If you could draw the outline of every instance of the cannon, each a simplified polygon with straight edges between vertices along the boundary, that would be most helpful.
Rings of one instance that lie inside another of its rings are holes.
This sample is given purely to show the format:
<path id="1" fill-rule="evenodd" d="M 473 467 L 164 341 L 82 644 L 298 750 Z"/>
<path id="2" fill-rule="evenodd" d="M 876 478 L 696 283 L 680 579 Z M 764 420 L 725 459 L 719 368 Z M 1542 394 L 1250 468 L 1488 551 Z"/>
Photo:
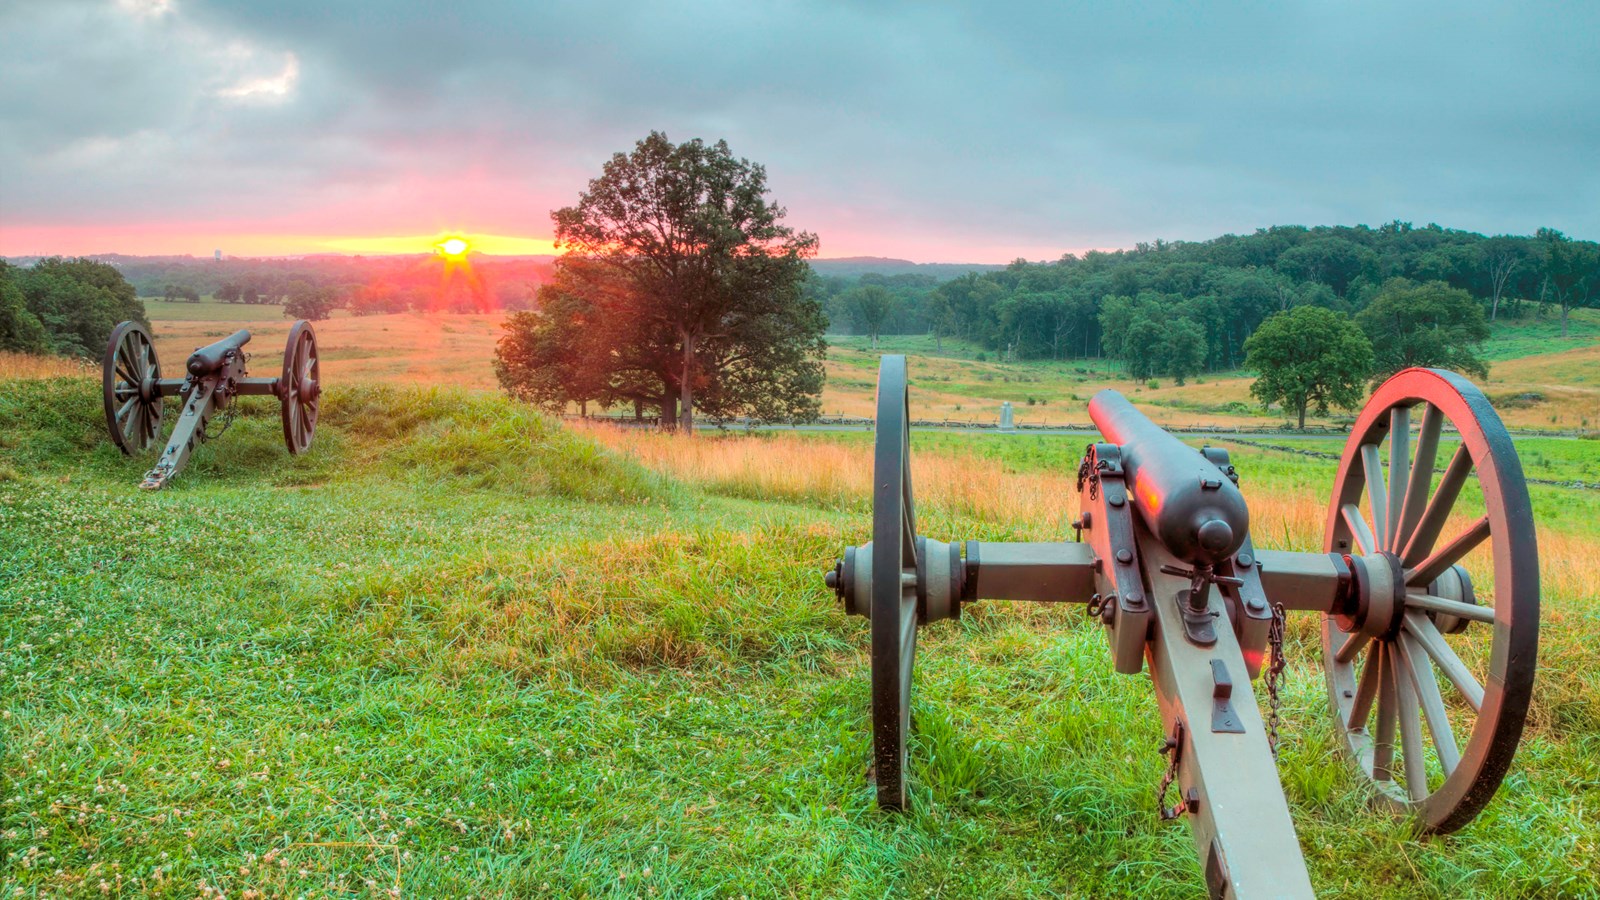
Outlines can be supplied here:
<path id="1" fill-rule="evenodd" d="M 149 332 L 136 321 L 121 322 L 111 333 L 104 361 L 103 387 L 106 422 L 113 442 L 127 456 L 144 451 L 161 436 L 165 397 L 178 397 L 183 405 L 165 448 L 155 466 L 146 473 L 140 487 L 153 490 L 162 488 L 182 470 L 195 446 L 225 431 L 233 416 L 236 396 L 273 395 L 280 400 L 284 440 L 292 455 L 308 450 L 314 434 L 320 405 L 321 385 L 316 336 L 309 321 L 297 320 L 290 329 L 280 375 L 270 378 L 248 377 L 246 370 L 248 356 L 243 349 L 252 337 L 247 329 L 195 350 L 186 361 L 184 378 L 163 378 L 159 360 Z M 222 415 L 222 430 L 214 434 L 207 430 L 217 415 Z"/>
<path id="2" fill-rule="evenodd" d="M 1448 833 L 1465 826 L 1491 800 L 1507 771 L 1520 741 L 1533 687 L 1539 623 L 1538 557 L 1530 499 L 1513 443 L 1483 392 L 1454 372 L 1417 368 L 1401 371 L 1378 387 L 1352 427 L 1334 482 L 1320 553 L 1255 547 L 1239 470 L 1221 447 L 1192 448 L 1157 426 L 1113 390 L 1091 399 L 1089 413 L 1105 440 L 1088 445 L 1077 473 L 1076 538 L 1030 543 L 937 541 L 918 533 L 912 485 L 905 357 L 884 356 L 878 385 L 871 542 L 847 550 L 825 579 L 849 612 L 870 623 L 872 774 L 879 806 L 896 811 L 908 805 L 906 763 L 917 630 L 982 599 L 1081 604 L 1105 632 L 1114 669 L 1127 675 L 1148 672 L 1159 704 L 1165 772 L 1154 790 L 1160 818 L 1189 820 L 1207 889 L 1213 897 L 1308 897 L 1314 895 L 1275 765 L 1286 612 L 1318 612 L 1332 729 L 1375 804 L 1409 818 L 1419 833 Z M 1268 702 L 1264 713 L 1251 685 L 1260 680 Z"/>

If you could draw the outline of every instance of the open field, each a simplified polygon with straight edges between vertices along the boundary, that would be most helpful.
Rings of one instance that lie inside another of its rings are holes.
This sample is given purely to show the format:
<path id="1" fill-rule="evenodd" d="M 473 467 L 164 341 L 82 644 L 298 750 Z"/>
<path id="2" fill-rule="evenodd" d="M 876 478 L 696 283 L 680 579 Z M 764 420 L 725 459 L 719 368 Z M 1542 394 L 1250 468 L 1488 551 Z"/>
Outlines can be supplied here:
<path id="1" fill-rule="evenodd" d="M 364 317 L 340 316 L 315 324 L 323 374 L 331 383 L 361 381 L 418 384 L 424 383 L 490 390 L 498 389 L 490 364 L 500 332 L 501 315 L 422 314 L 399 314 Z M 179 366 L 192 350 L 246 327 L 251 330 L 252 374 L 267 375 L 281 366 L 283 349 L 292 321 L 282 316 L 280 307 L 249 307 L 220 304 L 162 303 L 178 315 L 209 306 L 252 311 L 257 318 L 167 319 L 158 316 L 165 311 L 151 310 L 156 348 L 165 367 Z"/>
<path id="2" fill-rule="evenodd" d="M 1273 425 L 1289 418 L 1277 412 L 1265 415 L 1249 394 L 1250 376 L 1245 373 L 1212 373 L 1178 386 L 1161 379 L 1157 388 L 1131 382 L 1108 360 L 1002 363 L 969 345 L 947 340 L 940 351 L 928 336 L 886 336 L 874 352 L 863 338 L 832 337 L 823 402 L 824 413 L 871 417 L 879 353 L 898 352 L 910 355 L 913 413 L 918 418 L 995 422 L 1002 401 L 1012 401 L 1018 423 L 1087 424 L 1084 402 L 1106 386 L 1121 390 L 1155 420 L 1170 425 Z M 317 324 L 325 371 L 331 380 L 424 383 L 496 390 L 490 363 L 502 316 L 398 314 L 366 317 L 339 316 Z M 1508 426 L 1531 429 L 1600 429 L 1600 310 L 1578 310 L 1573 313 L 1571 338 L 1561 341 L 1558 324 L 1547 319 L 1502 323 L 1485 352 L 1494 361 L 1486 390 L 1495 398 Z M 146 301 L 155 329 L 156 349 L 171 367 L 196 347 L 247 326 L 254 332 L 255 371 L 261 375 L 275 367 L 290 324 L 278 307 Z"/>
<path id="3" fill-rule="evenodd" d="M 283 453 L 275 406 L 253 401 L 225 438 L 203 447 L 173 489 L 151 496 L 133 487 L 155 456 L 124 460 L 103 437 L 96 379 L 8 381 L 0 398 L 0 664 L 6 695 L 0 726 L 0 884 L 25 896 L 1078 897 L 1203 895 L 1187 828 L 1156 821 L 1151 794 L 1163 762 L 1149 684 L 1110 672 L 1102 636 L 1076 609 L 981 604 L 919 638 L 913 814 L 881 816 L 863 776 L 868 754 L 866 628 L 839 611 L 818 577 L 843 545 L 867 539 L 867 435 L 673 436 L 564 427 L 490 395 L 332 383 L 316 445 L 304 458 Z M 1325 897 L 1527 897 L 1600 895 L 1600 618 L 1597 614 L 1600 494 L 1536 487 L 1545 594 L 1540 676 L 1529 731 L 1500 796 L 1472 826 L 1450 838 L 1421 841 L 1369 805 L 1335 750 L 1310 616 L 1291 619 L 1282 773 L 1314 884 Z M 1056 539 L 1076 508 L 1069 482 L 1083 438 L 920 434 L 914 440 L 921 528 L 935 538 Z M 1260 544 L 1306 550 L 1318 544 L 1332 463 L 1235 445 Z M 1593 441 L 1531 441 L 1522 446 L 1554 471 L 1590 471 Z"/>

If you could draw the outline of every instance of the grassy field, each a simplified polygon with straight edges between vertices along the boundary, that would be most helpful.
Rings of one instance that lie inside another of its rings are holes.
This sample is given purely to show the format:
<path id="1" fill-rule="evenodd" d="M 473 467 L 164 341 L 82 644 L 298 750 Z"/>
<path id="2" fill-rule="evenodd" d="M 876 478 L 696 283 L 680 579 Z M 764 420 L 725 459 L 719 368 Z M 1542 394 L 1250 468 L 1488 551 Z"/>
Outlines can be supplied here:
<path id="1" fill-rule="evenodd" d="M 1181 386 L 1160 379 L 1155 387 L 1130 381 L 1107 360 L 1003 363 L 976 347 L 946 340 L 938 349 L 930 336 L 885 336 L 878 351 L 857 337 L 832 337 L 822 409 L 827 415 L 872 416 L 878 356 L 883 352 L 906 353 L 910 358 L 913 412 L 917 418 L 995 423 L 1002 401 L 1012 402 L 1017 423 L 1087 425 L 1086 400 L 1108 386 L 1122 391 L 1156 421 L 1173 425 L 1278 425 L 1289 419 L 1277 411 L 1264 414 L 1249 394 L 1251 376 L 1241 372 L 1208 374 Z M 501 315 L 399 315 L 339 317 L 317 324 L 325 376 L 333 382 L 367 381 L 429 383 L 488 390 L 497 389 L 490 362 L 500 330 Z M 1529 429 L 1600 429 L 1600 310 L 1578 310 L 1573 313 L 1571 338 L 1560 340 L 1558 321 L 1534 319 L 1499 324 L 1485 354 L 1494 361 L 1487 387 L 1510 426 Z M 242 327 L 252 328 L 256 373 L 275 370 L 290 325 L 279 308 L 215 303 L 188 304 L 146 300 L 158 352 L 171 368 L 192 350 Z"/>
<path id="2" fill-rule="evenodd" d="M 819 577 L 843 545 L 867 539 L 867 435 L 776 435 L 686 440 L 593 427 L 565 428 L 489 394 L 356 385 L 359 359 L 342 359 L 311 454 L 284 454 L 274 405 L 251 402 L 225 438 L 202 447 L 173 489 L 152 496 L 133 487 L 155 456 L 125 460 L 104 439 L 96 379 L 9 380 L 0 396 L 0 896 L 834 897 L 1202 896 L 1188 831 L 1153 814 L 1159 726 L 1147 680 L 1112 674 L 1100 631 L 1075 610 L 982 603 L 919 641 L 913 814 L 879 815 L 864 775 L 868 754 L 866 628 L 837 609 Z M 1600 895 L 1600 647 L 1599 494 L 1535 487 L 1545 583 L 1542 666 L 1529 733 L 1500 796 L 1470 828 L 1448 839 L 1414 840 L 1402 824 L 1373 810 L 1333 744 L 1311 616 L 1291 621 L 1282 774 L 1314 883 L 1324 896 L 1531 897 Z M 1058 539 L 1075 508 L 1070 481 L 1083 438 L 920 434 L 914 439 L 921 528 L 932 537 Z M 1304 549 L 1318 545 L 1332 463 L 1235 444 L 1259 544 Z M 1552 472 L 1592 472 L 1594 441 L 1525 441 L 1524 453 Z M 343 321 L 320 325 L 328 351 L 344 345 Z M 455 351 L 408 364 L 453 372 Z M 384 341 L 430 339 L 412 326 Z"/>

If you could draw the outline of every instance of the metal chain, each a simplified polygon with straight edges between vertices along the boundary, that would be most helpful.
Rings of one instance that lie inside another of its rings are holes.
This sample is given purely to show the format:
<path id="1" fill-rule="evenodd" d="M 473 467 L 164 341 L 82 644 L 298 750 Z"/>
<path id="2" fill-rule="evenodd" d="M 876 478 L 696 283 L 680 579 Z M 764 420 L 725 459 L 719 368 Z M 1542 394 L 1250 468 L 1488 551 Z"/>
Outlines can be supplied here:
<path id="1" fill-rule="evenodd" d="M 221 429 L 212 434 L 207 426 L 203 426 L 200 435 L 200 439 L 202 443 L 216 439 L 226 432 L 233 424 L 236 412 L 235 407 L 236 401 L 228 405 L 222 414 Z"/>
<path id="2" fill-rule="evenodd" d="M 1159 816 L 1162 821 L 1170 821 L 1179 818 L 1187 807 L 1182 801 L 1169 807 L 1166 801 L 1166 796 L 1173 782 L 1177 778 L 1180 760 L 1183 731 L 1181 721 L 1175 729 L 1174 736 L 1165 739 L 1160 749 L 1160 753 L 1169 755 L 1168 765 L 1156 788 L 1156 796 Z"/>
<path id="3" fill-rule="evenodd" d="M 1283 649 L 1286 619 L 1283 603 L 1273 603 L 1272 608 L 1272 619 L 1269 627 L 1270 665 L 1265 681 L 1268 695 L 1269 712 L 1267 726 L 1270 750 L 1276 760 L 1278 748 L 1278 728 L 1280 720 L 1281 684 L 1286 662 Z"/>

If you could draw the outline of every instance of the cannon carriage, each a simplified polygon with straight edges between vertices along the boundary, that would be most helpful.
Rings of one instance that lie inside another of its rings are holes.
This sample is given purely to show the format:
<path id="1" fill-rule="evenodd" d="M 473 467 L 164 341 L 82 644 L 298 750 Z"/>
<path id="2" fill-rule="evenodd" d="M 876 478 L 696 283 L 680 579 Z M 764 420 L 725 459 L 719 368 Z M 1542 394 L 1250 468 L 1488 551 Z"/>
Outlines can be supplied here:
<path id="1" fill-rule="evenodd" d="M 911 474 L 908 394 L 905 357 L 881 360 L 874 456 L 872 541 L 849 549 L 825 579 L 849 612 L 870 621 L 872 772 L 880 807 L 896 811 L 907 806 L 906 762 L 917 629 L 983 599 L 1081 603 L 1106 632 L 1113 667 L 1122 674 L 1150 673 L 1160 708 L 1166 771 L 1155 792 L 1161 819 L 1188 818 L 1208 889 L 1216 897 L 1312 896 L 1312 889 L 1275 766 L 1284 620 L 1290 611 L 1319 613 L 1329 705 L 1339 744 L 1380 805 L 1409 817 L 1422 833 L 1447 833 L 1463 827 L 1491 800 L 1514 758 L 1532 693 L 1539 621 L 1537 547 L 1529 497 L 1512 441 L 1483 393 L 1455 373 L 1428 369 L 1403 370 L 1380 386 L 1355 422 L 1337 471 L 1320 553 L 1255 547 L 1241 475 L 1222 448 L 1191 448 L 1157 426 L 1114 391 L 1092 398 L 1089 413 L 1106 440 L 1089 445 L 1079 466 L 1077 540 L 1035 543 L 938 541 L 918 533 Z M 1257 703 L 1254 680 L 1265 681 L 1266 712 Z M 1439 457 L 1447 440 L 1457 442 L 1441 469 Z"/>
<path id="2" fill-rule="evenodd" d="M 253 336 L 245 329 L 194 351 L 187 359 L 183 378 L 164 378 L 150 333 L 138 322 L 119 323 L 110 336 L 103 366 L 104 413 L 113 443 L 128 456 L 144 451 L 160 439 L 164 418 L 164 399 L 176 396 L 182 406 L 164 449 L 155 466 L 146 473 L 140 487 L 153 490 L 163 488 L 182 470 L 196 446 L 214 436 L 207 428 L 219 414 L 230 419 L 237 396 L 276 396 L 280 401 L 284 441 L 291 455 L 306 452 L 315 433 L 322 389 L 316 338 L 310 322 L 298 319 L 290 329 L 280 373 L 274 378 L 249 377 L 245 368 L 249 357 L 243 349 Z"/>

